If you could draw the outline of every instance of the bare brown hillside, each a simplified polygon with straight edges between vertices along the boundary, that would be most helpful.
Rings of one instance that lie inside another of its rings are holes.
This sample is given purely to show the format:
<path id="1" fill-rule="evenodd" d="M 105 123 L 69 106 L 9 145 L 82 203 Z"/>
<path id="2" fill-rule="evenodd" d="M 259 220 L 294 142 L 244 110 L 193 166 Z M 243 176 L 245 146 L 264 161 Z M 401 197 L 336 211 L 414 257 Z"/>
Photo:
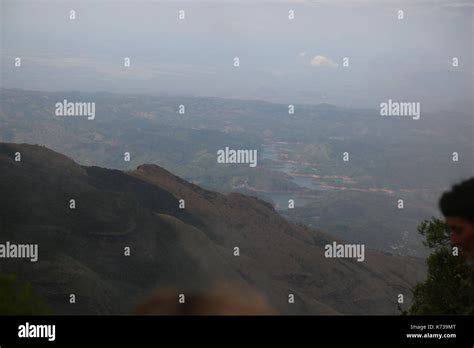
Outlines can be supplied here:
<path id="1" fill-rule="evenodd" d="M 21 260 L 1 260 L 0 271 L 16 273 L 33 284 L 43 299 L 59 314 L 112 314 L 127 313 L 156 287 L 172 286 L 185 292 L 195 289 L 205 289 L 217 283 L 242 283 L 260 291 L 281 314 L 397 314 L 397 294 L 402 293 L 408 301 L 410 295 L 409 288 L 424 275 L 423 260 L 405 257 L 398 257 L 371 250 L 366 251 L 366 259 L 363 263 L 350 259 L 328 259 L 324 257 L 324 245 L 335 240 L 328 234 L 289 223 L 267 203 L 255 198 L 236 193 L 225 195 L 202 189 L 179 178 L 156 165 L 143 165 L 131 172 L 81 166 L 66 157 L 44 147 L 32 145 L 2 143 L 0 147 L 0 241 L 38 243 L 40 256 L 37 264 Z M 78 299 L 75 305 L 68 304 L 69 293 L 75 293 Z M 77 200 L 76 210 L 68 209 L 71 197 Z M 22 162 L 14 162 L 14 152 L 22 152 Z M 288 304 L 288 293 L 295 294 L 295 304 Z M 123 256 L 123 249 L 131 247 L 131 256 Z M 185 199 L 185 209 L 179 209 L 178 200 Z M 241 256 L 234 256 L 234 247 L 239 247 Z"/>

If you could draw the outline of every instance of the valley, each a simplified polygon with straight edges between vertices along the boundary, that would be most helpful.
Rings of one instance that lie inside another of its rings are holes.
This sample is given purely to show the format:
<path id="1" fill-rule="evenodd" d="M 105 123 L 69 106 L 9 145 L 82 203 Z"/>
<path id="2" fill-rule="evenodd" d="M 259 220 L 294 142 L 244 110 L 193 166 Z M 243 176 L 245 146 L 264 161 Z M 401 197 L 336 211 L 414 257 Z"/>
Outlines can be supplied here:
<path id="1" fill-rule="evenodd" d="M 325 104 L 315 105 L 297 105 L 294 114 L 288 115 L 288 106 L 258 101 L 180 96 L 120 95 L 108 93 L 46 92 L 1 89 L 2 100 L 0 141 L 41 144 L 66 154 L 82 164 L 128 170 L 144 163 L 155 163 L 201 187 L 225 193 L 238 192 L 256 196 L 272 204 L 290 221 L 324 229 L 340 238 L 401 255 L 425 256 L 425 251 L 415 227 L 422 221 L 438 214 L 437 201 L 441 193 L 454 183 L 473 174 L 472 134 L 469 115 L 453 114 L 447 123 L 443 114 L 428 114 L 416 121 L 404 118 L 383 118 L 374 110 L 347 109 Z M 95 101 L 95 120 L 54 117 L 55 103 L 64 100 Z M 248 154 L 257 154 L 250 164 L 219 163 L 218 152 L 226 148 L 249 150 Z M 406 208 L 401 211 L 396 209 L 398 199 L 404 199 Z M 453 151 L 460 154 L 460 161 L 453 162 Z M 179 105 L 186 105 L 185 114 L 179 113 Z M 294 209 L 289 209 L 289 200 L 294 200 Z M 343 153 L 349 154 L 349 160 L 344 162 Z"/>

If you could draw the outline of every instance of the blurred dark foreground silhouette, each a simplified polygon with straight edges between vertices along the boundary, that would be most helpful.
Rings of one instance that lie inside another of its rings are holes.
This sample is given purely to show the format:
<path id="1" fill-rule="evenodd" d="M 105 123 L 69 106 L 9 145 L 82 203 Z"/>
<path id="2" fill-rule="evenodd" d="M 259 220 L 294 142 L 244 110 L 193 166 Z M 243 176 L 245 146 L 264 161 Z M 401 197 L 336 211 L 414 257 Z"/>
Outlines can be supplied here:
<path id="1" fill-rule="evenodd" d="M 442 212 L 451 231 L 451 244 L 460 248 L 467 252 L 472 257 L 474 257 L 474 178 L 471 178 L 452 187 L 451 191 L 444 193 L 441 198 L 439 204 Z"/>
<path id="2" fill-rule="evenodd" d="M 138 305 L 133 314 L 138 315 L 273 315 L 278 314 L 269 304 L 264 296 L 251 289 L 238 286 L 224 286 L 220 285 L 204 291 L 189 293 L 184 293 L 172 288 L 166 288 L 158 289 L 147 299 L 139 305 Z"/>

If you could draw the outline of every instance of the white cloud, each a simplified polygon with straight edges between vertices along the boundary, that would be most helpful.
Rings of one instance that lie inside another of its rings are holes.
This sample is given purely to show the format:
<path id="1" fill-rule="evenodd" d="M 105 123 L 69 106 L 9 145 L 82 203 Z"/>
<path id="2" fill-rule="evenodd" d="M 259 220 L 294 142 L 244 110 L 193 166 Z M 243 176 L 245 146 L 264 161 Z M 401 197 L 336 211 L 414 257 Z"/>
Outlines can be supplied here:
<path id="1" fill-rule="evenodd" d="M 330 59 L 321 55 L 317 55 L 313 57 L 310 63 L 311 66 L 327 67 L 334 68 L 335 68 L 339 65 Z"/>
<path id="2" fill-rule="evenodd" d="M 299 56 L 304 57 L 307 55 L 307 52 L 305 51 L 302 52 L 301 53 L 300 51 Z"/>

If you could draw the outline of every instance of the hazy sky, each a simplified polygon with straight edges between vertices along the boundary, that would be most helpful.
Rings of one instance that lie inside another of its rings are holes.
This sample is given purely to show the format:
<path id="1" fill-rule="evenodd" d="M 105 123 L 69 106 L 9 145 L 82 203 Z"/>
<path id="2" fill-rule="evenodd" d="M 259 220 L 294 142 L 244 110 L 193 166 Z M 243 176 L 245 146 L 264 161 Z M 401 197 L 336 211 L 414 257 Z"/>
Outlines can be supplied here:
<path id="1" fill-rule="evenodd" d="M 473 56 L 473 1 L 409 1 L 371 0 L 321 1 L 311 0 L 275 1 L 39 1 L 1 0 L 2 86 L 41 90 L 72 90 L 159 94 L 184 94 L 266 100 L 285 103 L 318 103 L 325 102 L 346 106 L 377 108 L 381 100 L 392 99 L 422 102 L 423 110 L 462 110 L 468 112 L 472 106 Z M 22 57 L 22 68 L 14 68 L 14 57 Z M 123 67 L 124 57 L 131 57 L 131 68 Z M 233 67 L 233 57 L 240 57 L 240 68 Z M 459 57 L 459 67 L 452 68 L 452 57 Z M 185 20 L 178 20 L 179 9 L 185 10 Z M 69 10 L 76 10 L 76 20 L 69 19 Z M 288 20 L 288 10 L 295 10 L 295 19 Z M 343 57 L 349 57 L 349 67 L 343 67 Z M 404 11 L 404 20 L 397 19 L 399 9 Z"/>

